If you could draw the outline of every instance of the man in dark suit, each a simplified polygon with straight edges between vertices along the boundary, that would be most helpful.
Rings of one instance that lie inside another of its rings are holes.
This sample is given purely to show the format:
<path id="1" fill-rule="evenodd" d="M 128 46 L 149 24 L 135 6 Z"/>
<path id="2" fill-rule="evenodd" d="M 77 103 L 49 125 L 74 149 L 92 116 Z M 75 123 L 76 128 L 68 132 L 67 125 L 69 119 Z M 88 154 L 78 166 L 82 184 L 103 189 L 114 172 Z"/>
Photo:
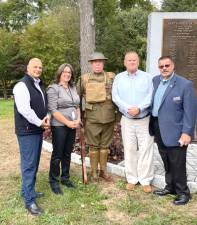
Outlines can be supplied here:
<path id="1" fill-rule="evenodd" d="M 175 194 L 177 195 L 174 201 L 174 205 L 183 205 L 187 203 L 191 197 L 189 189 L 187 185 L 186 166 L 186 151 L 189 143 L 190 143 L 193 136 L 196 120 L 197 102 L 192 82 L 178 75 L 174 72 L 175 64 L 170 56 L 159 57 L 158 64 L 161 74 L 153 78 L 153 83 L 154 87 L 152 103 L 152 114 L 150 122 L 150 134 L 155 136 L 155 140 L 158 146 L 159 152 L 163 161 L 165 170 L 165 177 L 166 185 L 164 189 L 155 190 L 154 194 L 161 196 L 164 196 L 170 194 Z"/>

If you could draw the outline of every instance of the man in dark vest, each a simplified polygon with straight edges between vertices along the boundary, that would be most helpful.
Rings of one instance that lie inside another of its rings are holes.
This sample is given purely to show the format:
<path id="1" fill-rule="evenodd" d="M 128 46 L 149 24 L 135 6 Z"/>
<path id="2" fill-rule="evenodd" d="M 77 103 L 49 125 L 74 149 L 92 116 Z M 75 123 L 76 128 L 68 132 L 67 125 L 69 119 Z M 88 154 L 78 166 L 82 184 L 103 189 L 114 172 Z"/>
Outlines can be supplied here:
<path id="1" fill-rule="evenodd" d="M 43 88 L 41 80 L 39 78 L 42 72 L 42 61 L 36 58 L 34 58 L 29 61 L 27 68 L 27 72 L 24 76 L 15 86 L 13 90 L 14 98 L 15 131 L 17 136 L 18 141 L 20 150 L 21 165 L 22 183 L 22 196 L 24 200 L 26 209 L 33 215 L 38 215 L 42 214 L 43 210 L 36 204 L 36 198 L 41 197 L 43 193 L 35 191 L 36 174 L 38 170 L 42 145 L 43 133 L 44 129 L 49 127 L 49 121 L 46 116 L 47 114 L 47 101 L 45 92 Z"/>

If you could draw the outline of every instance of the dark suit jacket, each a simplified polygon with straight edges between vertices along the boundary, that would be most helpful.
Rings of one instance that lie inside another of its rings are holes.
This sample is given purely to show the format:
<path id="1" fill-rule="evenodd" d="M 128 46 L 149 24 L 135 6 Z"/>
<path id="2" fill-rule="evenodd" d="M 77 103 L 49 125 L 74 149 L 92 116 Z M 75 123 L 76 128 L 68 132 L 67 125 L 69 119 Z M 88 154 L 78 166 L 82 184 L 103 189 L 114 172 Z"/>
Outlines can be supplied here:
<path id="1" fill-rule="evenodd" d="M 165 92 L 158 113 L 158 120 L 161 136 L 164 143 L 167 147 L 174 146 L 179 146 L 178 140 L 183 132 L 193 137 L 194 131 L 197 115 L 197 101 L 194 90 L 192 82 L 178 75 L 174 74 L 174 75 L 170 81 L 170 83 Z M 151 108 L 152 112 L 154 98 L 155 94 L 160 82 L 161 74 L 153 78 L 153 84 L 154 88 L 152 101 Z M 151 119 L 149 128 L 151 136 L 155 134 L 152 128 L 152 121 Z"/>

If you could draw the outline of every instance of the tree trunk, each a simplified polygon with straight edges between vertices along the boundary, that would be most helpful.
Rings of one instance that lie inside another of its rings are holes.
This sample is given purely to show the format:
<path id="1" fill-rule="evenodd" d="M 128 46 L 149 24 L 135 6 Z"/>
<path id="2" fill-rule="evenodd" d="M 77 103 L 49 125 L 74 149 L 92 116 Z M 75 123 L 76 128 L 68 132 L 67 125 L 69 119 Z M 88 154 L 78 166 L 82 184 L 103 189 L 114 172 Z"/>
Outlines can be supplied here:
<path id="1" fill-rule="evenodd" d="M 82 74 L 90 71 L 88 60 L 89 56 L 95 49 L 95 26 L 93 8 L 93 0 L 81 0 L 79 1 L 80 15 L 80 60 L 81 72 Z"/>
<path id="2" fill-rule="evenodd" d="M 8 99 L 7 90 L 5 87 L 3 90 L 3 97 L 6 101 Z"/>
<path id="3" fill-rule="evenodd" d="M 5 79 L 3 78 L 1 78 L 0 83 L 1 83 L 0 88 L 2 85 L 2 91 L 3 97 L 6 101 L 8 99 L 7 90 L 7 84 L 5 83 L 7 83 Z M 3 77 L 2 73 L 1 76 Z"/>

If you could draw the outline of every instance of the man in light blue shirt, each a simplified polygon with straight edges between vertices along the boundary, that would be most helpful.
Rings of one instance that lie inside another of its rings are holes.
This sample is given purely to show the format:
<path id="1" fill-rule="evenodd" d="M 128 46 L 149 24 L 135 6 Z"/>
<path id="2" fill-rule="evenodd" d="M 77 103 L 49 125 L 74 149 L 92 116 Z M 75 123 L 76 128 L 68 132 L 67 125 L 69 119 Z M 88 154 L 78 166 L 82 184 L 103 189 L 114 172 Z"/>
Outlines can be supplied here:
<path id="1" fill-rule="evenodd" d="M 150 184 L 153 178 L 153 138 L 149 134 L 148 125 L 149 127 L 149 114 L 148 109 L 151 103 L 152 92 L 153 90 L 152 80 L 152 76 L 145 72 L 138 69 L 139 63 L 139 55 L 135 52 L 129 52 L 125 54 L 124 64 L 127 70 L 121 73 L 116 76 L 113 84 L 112 93 L 112 98 L 114 102 L 119 108 L 120 111 L 123 115 L 121 119 L 121 129 L 124 148 L 125 162 L 125 166 L 126 176 L 128 184 L 126 185 L 127 190 L 133 190 L 138 182 L 143 186 L 143 190 L 147 193 L 151 192 L 151 188 Z"/>
<path id="2" fill-rule="evenodd" d="M 155 117 L 158 117 L 158 111 L 160 106 L 162 102 L 163 96 L 166 90 L 170 83 L 170 81 L 174 75 L 174 72 L 171 77 L 167 79 L 163 79 L 163 78 L 160 79 L 161 81 L 155 94 L 153 107 L 152 111 L 152 115 Z"/>

